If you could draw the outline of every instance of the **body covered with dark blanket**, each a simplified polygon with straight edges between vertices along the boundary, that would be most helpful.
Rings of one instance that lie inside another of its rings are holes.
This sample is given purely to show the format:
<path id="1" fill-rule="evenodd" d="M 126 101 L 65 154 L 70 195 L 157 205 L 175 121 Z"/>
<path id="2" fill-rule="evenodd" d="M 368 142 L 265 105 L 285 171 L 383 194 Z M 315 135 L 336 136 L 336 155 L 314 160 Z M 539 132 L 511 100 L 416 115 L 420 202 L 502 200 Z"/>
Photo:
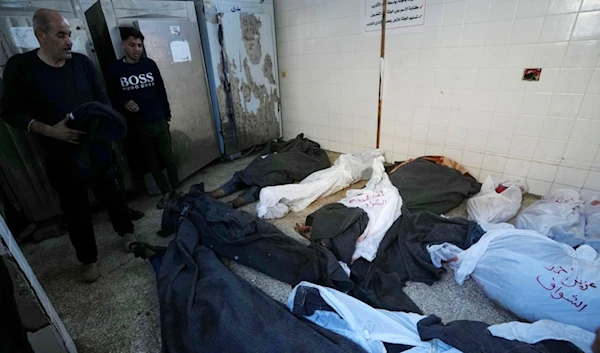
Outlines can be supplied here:
<path id="1" fill-rule="evenodd" d="M 172 231 L 175 223 L 183 212 L 198 230 L 203 244 L 220 255 L 248 266 L 286 283 L 296 285 L 303 280 L 348 292 L 353 285 L 333 254 L 325 248 L 317 245 L 307 246 L 287 236 L 274 226 L 244 211 L 236 210 L 204 193 L 204 185 L 200 184 L 192 187 L 189 193 L 169 202 L 163 213 L 163 230 Z"/>
<path id="2" fill-rule="evenodd" d="M 485 233 L 476 223 L 460 218 L 449 219 L 429 212 L 410 213 L 403 205 L 402 216 L 395 221 L 380 244 L 376 258 L 371 263 L 361 258 L 350 266 L 352 280 L 355 285 L 352 295 L 374 307 L 397 311 L 419 312 L 418 307 L 400 290 L 408 280 L 431 284 L 440 279 L 443 269 L 436 268 L 431 261 L 425 246 L 447 242 L 466 250 Z M 341 262 L 345 261 L 344 254 L 353 253 L 355 242 L 364 227 L 364 220 L 354 209 L 336 206 L 326 205 L 307 217 L 307 224 L 311 223 L 313 242 L 322 242 L 321 238 L 328 238 L 326 243 Z M 333 234 L 333 238 L 326 236 Z"/>
<path id="3" fill-rule="evenodd" d="M 179 226 L 176 238 L 171 243 L 163 259 L 157 278 L 160 306 L 163 353 L 258 352 L 345 352 L 352 353 L 364 352 L 360 347 L 346 338 L 295 316 L 282 305 L 269 297 L 261 291 L 232 273 L 220 262 L 212 251 L 201 244 L 201 237 L 195 225 L 188 219 L 183 218 Z"/>
<path id="4" fill-rule="evenodd" d="M 250 186 L 257 186 L 261 187 L 287 184 L 300 181 L 316 171 L 330 167 L 330 161 L 328 155 L 317 143 L 305 138 L 302 133 L 295 138 L 286 142 L 271 142 L 264 148 L 260 155 L 255 158 L 244 170 L 237 172 L 243 182 Z"/>
<path id="5" fill-rule="evenodd" d="M 238 199 L 234 205 L 238 207 L 258 200 L 260 189 L 267 186 L 290 184 L 302 180 L 314 172 L 330 167 L 330 161 L 327 154 L 318 143 L 305 138 L 303 134 L 299 134 L 296 138 L 286 142 L 271 141 L 256 158 L 244 169 L 235 173 L 229 181 L 220 187 L 220 192 L 212 196 L 219 197 L 229 195 L 237 191 L 248 188 Z"/>
<path id="6" fill-rule="evenodd" d="M 438 214 L 446 213 L 458 206 L 465 198 L 473 196 L 480 191 L 481 185 L 471 176 L 453 168 L 433 162 L 422 157 L 413 161 L 405 163 L 389 174 L 390 180 L 401 194 L 404 204 L 411 212 L 428 211 Z"/>
<path id="7" fill-rule="evenodd" d="M 322 244 L 331 250 L 338 260 L 350 264 L 357 240 L 367 227 L 369 220 L 368 214 L 361 208 L 357 207 L 349 208 L 340 203 L 333 203 L 322 206 L 322 208 L 306 217 L 306 225 L 311 227 L 311 240 Z"/>
<path id="8" fill-rule="evenodd" d="M 431 214 L 423 217 L 403 215 L 394 224 L 384 238 L 376 259 L 372 263 L 361 259 L 352 264 L 350 279 L 346 274 L 333 253 L 317 243 L 306 246 L 282 233 L 275 226 L 245 212 L 234 209 L 204 194 L 203 184 L 193 186 L 189 193 L 169 203 L 165 209 L 162 223 L 163 231 L 172 232 L 176 221 L 183 214 L 190 219 L 199 232 L 202 243 L 219 255 L 229 258 L 291 285 L 305 281 L 333 288 L 349 294 L 374 307 L 397 311 L 420 312 L 419 307 L 400 289 L 407 280 L 420 280 L 431 283 L 440 276 L 440 270 L 424 259 L 428 255 L 425 245 L 449 242 L 465 249 L 479 237 L 480 228 L 474 223 L 461 219 L 451 220 Z M 355 237 L 349 230 L 344 236 Z M 415 268 L 422 264 L 426 265 L 424 269 Z M 349 227 L 359 232 L 360 227 Z M 355 219 L 362 222 L 361 217 Z"/>

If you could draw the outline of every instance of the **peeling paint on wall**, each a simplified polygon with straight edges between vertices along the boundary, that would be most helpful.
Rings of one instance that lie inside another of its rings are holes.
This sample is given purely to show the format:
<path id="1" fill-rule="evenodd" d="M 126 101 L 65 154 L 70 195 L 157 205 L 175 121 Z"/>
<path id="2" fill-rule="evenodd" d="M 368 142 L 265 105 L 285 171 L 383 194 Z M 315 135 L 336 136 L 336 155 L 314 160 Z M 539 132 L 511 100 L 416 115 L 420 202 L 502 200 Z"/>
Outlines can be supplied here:
<path id="1" fill-rule="evenodd" d="M 273 69 L 273 64 L 272 59 L 269 53 L 266 53 L 263 68 L 263 73 L 267 79 L 268 79 L 271 84 L 275 85 L 276 83 L 274 76 Z"/>
<path id="2" fill-rule="evenodd" d="M 219 65 L 220 83 L 217 88 L 217 97 L 222 124 L 225 129 L 234 123 L 238 148 L 242 149 L 280 137 L 280 122 L 279 95 L 275 73 L 275 62 L 274 39 L 270 33 L 271 25 L 270 18 L 263 14 L 238 13 L 223 15 L 223 27 L 225 54 L 225 63 Z M 229 110 L 225 82 L 229 82 L 230 95 Z M 222 68 L 228 74 L 225 78 Z"/>
<path id="3" fill-rule="evenodd" d="M 260 19 L 253 14 L 245 13 L 240 13 L 240 22 L 242 33 L 242 37 L 247 55 L 250 60 L 254 65 L 258 65 L 262 57 L 262 53 L 260 41 L 260 29 L 262 25 Z"/>

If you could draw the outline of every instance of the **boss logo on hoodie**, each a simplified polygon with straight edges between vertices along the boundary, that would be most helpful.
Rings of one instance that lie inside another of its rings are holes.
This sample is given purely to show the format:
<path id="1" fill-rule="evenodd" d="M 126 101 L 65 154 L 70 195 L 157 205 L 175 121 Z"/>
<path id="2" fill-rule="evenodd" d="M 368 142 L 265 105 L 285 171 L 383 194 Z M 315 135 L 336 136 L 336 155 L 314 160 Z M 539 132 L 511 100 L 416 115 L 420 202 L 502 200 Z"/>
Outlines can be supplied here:
<path id="1" fill-rule="evenodd" d="M 121 86 L 123 90 L 134 90 L 154 86 L 154 78 L 152 72 L 148 72 L 148 73 L 136 75 L 132 75 L 128 77 L 120 77 Z"/>

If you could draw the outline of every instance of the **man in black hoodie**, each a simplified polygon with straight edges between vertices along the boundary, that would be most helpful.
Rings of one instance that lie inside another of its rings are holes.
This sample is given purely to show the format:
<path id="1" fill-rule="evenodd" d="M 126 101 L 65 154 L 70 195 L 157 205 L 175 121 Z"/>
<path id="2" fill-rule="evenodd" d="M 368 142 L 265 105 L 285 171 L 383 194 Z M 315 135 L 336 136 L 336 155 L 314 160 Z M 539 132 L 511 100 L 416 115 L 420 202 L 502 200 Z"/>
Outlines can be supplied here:
<path id="1" fill-rule="evenodd" d="M 179 182 L 177 167 L 172 151 L 170 130 L 168 122 L 171 118 L 170 107 L 161 74 L 155 62 L 148 58 L 142 56 L 144 36 L 138 31 L 133 28 L 121 28 L 122 45 L 126 55 L 111 65 L 107 79 L 107 83 L 112 101 L 115 108 L 122 112 L 127 119 L 129 131 L 140 154 L 162 193 L 162 197 L 156 207 L 163 209 L 169 199 L 178 195 L 177 189 Z M 169 183 L 162 172 L 162 165 L 166 165 Z"/>
<path id="2" fill-rule="evenodd" d="M 87 177 L 82 175 L 77 160 L 77 144 L 87 138 L 84 132 L 69 127 L 70 113 L 83 104 L 94 101 L 110 106 L 108 97 L 91 60 L 84 55 L 72 52 L 71 30 L 68 21 L 57 11 L 39 8 L 33 16 L 33 27 L 41 48 L 22 54 L 17 54 L 8 60 L 4 73 L 3 92 L 0 104 L 0 115 L 8 124 L 34 133 L 40 137 L 40 142 L 46 153 L 45 164 L 48 181 L 58 194 L 70 238 L 78 259 L 84 265 L 83 280 L 94 282 L 100 275 L 97 263 L 97 250 L 88 195 L 88 186 L 95 187 L 97 195 L 107 207 L 115 232 L 122 236 L 124 249 L 128 249 L 130 243 L 137 239 L 133 234 L 134 228 L 124 194 L 120 189 L 113 174 L 108 172 Z"/>

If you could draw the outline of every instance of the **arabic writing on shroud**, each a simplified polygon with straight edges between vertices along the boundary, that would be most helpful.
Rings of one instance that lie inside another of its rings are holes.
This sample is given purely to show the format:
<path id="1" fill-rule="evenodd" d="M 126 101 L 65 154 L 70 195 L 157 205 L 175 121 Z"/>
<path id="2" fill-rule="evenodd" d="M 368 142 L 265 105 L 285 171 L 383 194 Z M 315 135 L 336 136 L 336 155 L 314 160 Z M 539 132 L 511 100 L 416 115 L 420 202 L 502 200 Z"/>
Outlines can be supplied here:
<path id="1" fill-rule="evenodd" d="M 591 283 L 577 276 L 574 272 L 573 268 L 566 269 L 562 266 L 553 266 L 549 268 L 544 266 L 544 270 L 548 271 L 535 277 L 541 287 L 549 292 L 552 299 L 559 300 L 564 300 L 572 305 L 580 312 L 587 308 L 587 304 L 578 297 L 584 292 L 590 290 L 595 290 L 598 286 L 592 282 Z"/>

